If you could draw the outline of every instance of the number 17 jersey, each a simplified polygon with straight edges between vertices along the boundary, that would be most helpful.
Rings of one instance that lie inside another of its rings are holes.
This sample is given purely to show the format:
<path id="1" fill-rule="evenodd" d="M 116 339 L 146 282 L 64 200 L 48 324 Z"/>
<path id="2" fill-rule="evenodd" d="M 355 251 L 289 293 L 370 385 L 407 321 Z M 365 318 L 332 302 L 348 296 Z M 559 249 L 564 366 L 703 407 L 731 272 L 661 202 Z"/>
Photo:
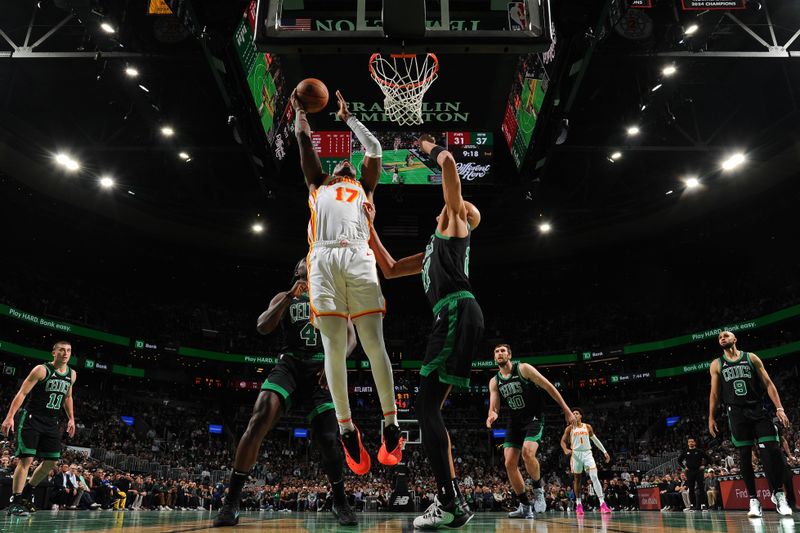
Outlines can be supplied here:
<path id="1" fill-rule="evenodd" d="M 321 357 L 324 352 L 319 331 L 313 325 L 310 321 L 311 310 L 309 297 L 307 293 L 303 293 L 298 297 L 294 297 L 283 317 L 281 325 L 284 338 L 283 354 L 292 356 L 301 360 L 311 359 L 318 355 Z"/>

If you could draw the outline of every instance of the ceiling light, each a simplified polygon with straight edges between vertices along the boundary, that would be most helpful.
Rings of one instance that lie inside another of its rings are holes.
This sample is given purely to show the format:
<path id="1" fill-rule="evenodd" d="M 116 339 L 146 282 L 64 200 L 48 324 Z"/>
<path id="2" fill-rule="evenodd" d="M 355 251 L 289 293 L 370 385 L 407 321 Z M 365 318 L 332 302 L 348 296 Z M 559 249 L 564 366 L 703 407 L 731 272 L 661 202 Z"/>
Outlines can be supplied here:
<path id="1" fill-rule="evenodd" d="M 621 152 L 617 151 L 610 155 L 610 159 L 615 161 L 621 158 L 622 154 Z"/>
<path id="2" fill-rule="evenodd" d="M 67 170 L 74 172 L 80 169 L 80 164 L 76 161 L 71 159 L 67 162 L 65 166 L 66 166 Z"/>
<path id="3" fill-rule="evenodd" d="M 58 153 L 60 154 L 57 154 L 55 159 L 57 163 L 63 166 L 66 166 L 67 164 L 71 159 L 69 156 L 63 153 Z"/>
<path id="4" fill-rule="evenodd" d="M 171 126 L 163 126 L 160 131 L 161 131 L 162 135 L 166 137 L 170 137 L 174 135 L 175 131 L 174 130 Z"/>
<path id="5" fill-rule="evenodd" d="M 687 27 L 684 31 L 685 35 L 691 35 L 695 33 L 699 28 L 700 27 L 696 24 L 691 24 L 691 25 Z"/>
<path id="6" fill-rule="evenodd" d="M 745 157 L 743 153 L 735 153 L 728 158 L 722 162 L 722 170 L 731 170 L 741 165 L 745 161 Z"/>
<path id="7" fill-rule="evenodd" d="M 647 104 L 642 104 L 640 107 L 640 111 L 644 111 L 647 107 Z"/>
<path id="8" fill-rule="evenodd" d="M 633 136 L 638 135 L 640 131 L 638 127 L 639 126 L 629 126 L 626 131 L 629 136 Z"/>
<path id="9" fill-rule="evenodd" d="M 673 190 L 669 190 L 664 194 L 669 195 L 673 194 L 674 191 Z"/>
<path id="10" fill-rule="evenodd" d="M 112 34 L 116 32 L 115 28 L 110 24 L 106 22 L 102 22 L 100 26 L 101 28 L 105 33 Z"/>
<path id="11" fill-rule="evenodd" d="M 179 151 L 178 157 L 185 161 L 187 161 L 190 159 L 190 155 L 186 152 L 182 152 L 184 151 L 180 152 Z"/>
<path id="12" fill-rule="evenodd" d="M 113 187 L 115 183 L 112 177 L 105 176 L 100 179 L 100 184 L 103 188 L 108 189 Z"/>
<path id="13" fill-rule="evenodd" d="M 652 88 L 651 91 L 652 92 L 654 92 L 658 90 L 662 87 L 662 84 L 658 84 Z"/>
<path id="14" fill-rule="evenodd" d="M 699 179 L 695 177 L 692 177 L 685 180 L 685 184 L 688 189 L 693 189 L 699 186 L 700 184 Z"/>
<path id="15" fill-rule="evenodd" d="M 136 77 L 140 74 L 136 68 L 128 66 L 129 67 L 126 67 L 124 73 L 128 76 L 132 78 Z"/>
<path id="16" fill-rule="evenodd" d="M 133 191 L 129 190 L 126 192 L 130 195 L 135 196 L 135 193 Z"/>
<path id="17" fill-rule="evenodd" d="M 257 234 L 259 234 L 263 232 L 264 228 L 262 224 L 260 223 L 254 223 L 251 227 L 252 231 Z"/>
<path id="18" fill-rule="evenodd" d="M 549 233 L 552 229 L 552 228 L 551 224 L 547 222 L 542 222 L 544 223 L 539 224 L 538 228 L 541 233 Z"/>
<path id="19" fill-rule="evenodd" d="M 677 70 L 675 66 L 673 65 L 668 65 L 662 69 L 662 74 L 667 77 L 668 77 L 674 74 Z"/>
<path id="20" fill-rule="evenodd" d="M 150 92 L 148 88 L 141 84 L 139 84 L 138 87 L 145 92 L 148 93 Z"/>

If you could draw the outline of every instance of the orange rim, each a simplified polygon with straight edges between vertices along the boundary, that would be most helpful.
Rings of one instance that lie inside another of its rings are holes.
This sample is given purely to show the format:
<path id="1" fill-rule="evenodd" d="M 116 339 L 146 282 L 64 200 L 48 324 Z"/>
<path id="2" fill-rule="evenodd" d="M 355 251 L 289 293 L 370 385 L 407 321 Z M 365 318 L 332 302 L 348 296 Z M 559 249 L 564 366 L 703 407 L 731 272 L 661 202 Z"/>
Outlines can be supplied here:
<path id="1" fill-rule="evenodd" d="M 369 64 L 369 68 L 371 76 L 375 81 L 382 85 L 389 87 L 406 89 L 419 87 L 425 84 L 434 78 L 438 72 L 439 68 L 439 64 L 437 56 L 432 53 L 426 54 L 434 60 L 434 67 L 433 71 L 429 76 L 422 80 L 414 83 L 404 84 L 396 84 L 388 81 L 379 76 L 373 67 L 373 62 L 382 54 L 375 53 L 370 57 Z M 395 58 L 401 58 L 406 59 L 416 57 L 416 54 L 390 54 L 390 57 Z"/>

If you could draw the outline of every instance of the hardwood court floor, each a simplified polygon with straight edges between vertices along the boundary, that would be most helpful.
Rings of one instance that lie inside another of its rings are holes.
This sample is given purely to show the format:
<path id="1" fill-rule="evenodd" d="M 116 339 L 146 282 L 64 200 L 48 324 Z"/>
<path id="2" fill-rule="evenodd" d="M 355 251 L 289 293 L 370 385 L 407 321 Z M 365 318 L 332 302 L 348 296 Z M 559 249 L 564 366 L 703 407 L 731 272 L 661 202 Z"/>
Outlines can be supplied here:
<path id="1" fill-rule="evenodd" d="M 234 528 L 211 528 L 212 513 L 191 511 L 144 511 L 140 512 L 94 511 L 40 511 L 29 517 L 23 518 L 9 517 L 3 512 L 0 522 L 0 532 L 49 533 L 85 533 L 125 531 L 147 533 L 243 532 L 252 533 L 333 532 L 337 531 L 389 533 L 414 531 L 411 521 L 415 515 L 407 513 L 357 513 L 361 524 L 356 527 L 340 527 L 330 513 L 296 513 L 252 512 L 242 513 L 239 525 Z M 795 533 L 795 521 L 791 518 L 780 518 L 775 512 L 766 512 L 762 519 L 748 519 L 745 512 L 663 513 L 651 512 L 618 512 L 609 517 L 591 513 L 579 520 L 573 514 L 551 513 L 540 515 L 534 520 L 507 519 L 504 513 L 477 513 L 471 522 L 460 531 L 475 533 L 506 532 L 556 533 L 567 532 L 595 533 L 680 532 L 698 531 L 702 532 Z M 800 515 L 796 532 L 800 533 Z"/>

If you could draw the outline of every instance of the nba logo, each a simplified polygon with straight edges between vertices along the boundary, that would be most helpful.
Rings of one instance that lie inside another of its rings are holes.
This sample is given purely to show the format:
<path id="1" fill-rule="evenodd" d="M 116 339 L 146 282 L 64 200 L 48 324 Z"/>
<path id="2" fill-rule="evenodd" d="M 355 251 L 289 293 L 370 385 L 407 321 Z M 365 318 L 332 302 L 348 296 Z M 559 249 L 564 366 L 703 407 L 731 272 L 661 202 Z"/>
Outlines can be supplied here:
<path id="1" fill-rule="evenodd" d="M 527 29 L 528 23 L 526 13 L 525 2 L 516 2 L 508 2 L 508 8 L 509 30 L 514 31 L 522 31 Z"/>

